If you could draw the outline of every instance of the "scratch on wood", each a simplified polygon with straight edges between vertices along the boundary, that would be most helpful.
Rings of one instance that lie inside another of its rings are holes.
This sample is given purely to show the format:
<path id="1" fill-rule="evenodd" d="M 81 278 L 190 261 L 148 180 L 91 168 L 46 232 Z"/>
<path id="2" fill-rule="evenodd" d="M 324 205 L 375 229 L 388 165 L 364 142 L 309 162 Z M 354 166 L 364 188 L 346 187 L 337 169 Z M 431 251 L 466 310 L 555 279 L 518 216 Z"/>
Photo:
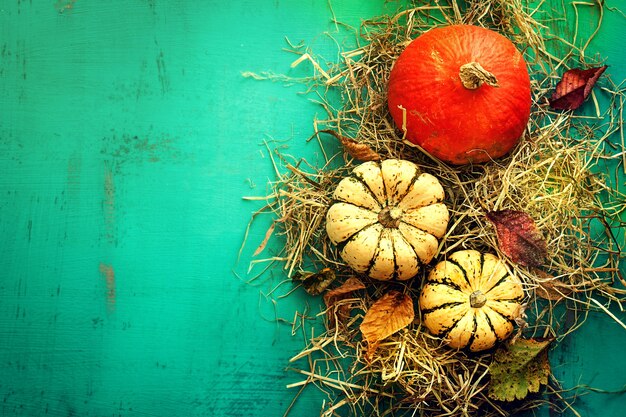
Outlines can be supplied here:
<path id="1" fill-rule="evenodd" d="M 109 164 L 105 164 L 104 185 L 103 214 L 104 218 L 105 236 L 108 242 L 112 244 L 116 244 L 116 225 L 115 186 L 113 172 Z"/>
<path id="2" fill-rule="evenodd" d="M 153 15 L 156 15 L 156 0 L 148 0 L 148 4 L 151 11 Z"/>
<path id="3" fill-rule="evenodd" d="M 116 298 L 116 290 L 115 273 L 113 267 L 104 263 L 100 263 L 99 270 L 102 276 L 105 280 L 106 288 L 106 298 L 107 308 L 108 312 L 113 312 L 115 308 Z"/>
<path id="4" fill-rule="evenodd" d="M 55 7 L 58 13 L 63 13 L 68 10 L 71 10 L 74 6 L 77 0 L 57 0 Z"/>
<path id="5" fill-rule="evenodd" d="M 75 197 L 79 194 L 80 188 L 80 181 L 82 161 L 79 155 L 75 153 L 69 158 L 67 168 L 67 183 L 68 193 L 71 194 L 71 197 Z"/>
<path id="6" fill-rule="evenodd" d="M 161 85 L 161 89 L 162 95 L 169 91 L 169 79 L 167 75 L 165 64 L 164 55 L 162 49 L 157 56 L 156 60 L 158 76 L 159 81 Z"/>
<path id="7" fill-rule="evenodd" d="M 103 145 L 101 150 L 101 154 L 106 155 L 113 173 L 117 174 L 121 172 L 123 167 L 128 164 L 140 164 L 145 161 L 150 162 L 158 162 L 166 159 L 170 161 L 178 160 L 186 156 L 181 153 L 174 145 L 175 141 L 174 139 L 165 134 L 157 135 L 151 132 L 141 136 L 124 133 L 120 135 L 116 134 L 110 137 L 103 138 Z"/>

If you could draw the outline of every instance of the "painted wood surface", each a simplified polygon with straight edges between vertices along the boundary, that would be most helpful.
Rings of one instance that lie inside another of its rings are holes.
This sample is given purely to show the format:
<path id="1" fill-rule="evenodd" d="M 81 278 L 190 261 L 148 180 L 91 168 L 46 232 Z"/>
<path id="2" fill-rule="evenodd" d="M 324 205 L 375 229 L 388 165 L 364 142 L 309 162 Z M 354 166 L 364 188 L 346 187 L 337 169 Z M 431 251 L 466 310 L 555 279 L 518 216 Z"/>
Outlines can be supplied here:
<path id="1" fill-rule="evenodd" d="M 281 277 L 271 275 L 248 283 L 248 261 L 254 248 L 246 246 L 238 263 L 238 253 L 249 217 L 260 205 L 241 199 L 245 195 L 262 195 L 274 173 L 264 141 L 315 160 L 315 151 L 303 141 L 312 133 L 312 119 L 321 109 L 301 95 L 303 87 L 244 79 L 242 71 L 286 73 L 296 77 L 310 75 L 311 68 L 288 68 L 295 56 L 282 50 L 288 42 L 304 42 L 335 60 L 334 40 L 323 33 L 337 31 L 331 17 L 356 26 L 361 19 L 396 9 L 395 5 L 353 0 L 329 3 L 325 0 L 158 1 L 152 0 L 105 1 L 70 0 L 40 1 L 0 1 L 0 338 L 0 416 L 281 416 L 296 393 L 284 386 L 301 378 L 287 370 L 289 358 L 303 347 L 302 335 L 275 317 L 291 319 L 309 303 L 314 312 L 318 304 L 298 295 L 274 304 L 268 296 Z M 595 316 L 553 355 L 557 377 L 568 387 L 587 383 L 610 391 L 626 384 L 625 335 L 611 320 Z M 626 78 L 626 54 L 622 48 L 625 18 L 616 10 L 604 16 L 604 29 L 591 47 L 609 59 L 614 79 Z M 580 400 L 584 416 L 622 417 L 625 397 L 590 394 Z M 309 393 L 297 401 L 292 416 L 317 416 L 323 396 Z M 269 216 L 249 232 L 249 242 L 261 242 Z"/>

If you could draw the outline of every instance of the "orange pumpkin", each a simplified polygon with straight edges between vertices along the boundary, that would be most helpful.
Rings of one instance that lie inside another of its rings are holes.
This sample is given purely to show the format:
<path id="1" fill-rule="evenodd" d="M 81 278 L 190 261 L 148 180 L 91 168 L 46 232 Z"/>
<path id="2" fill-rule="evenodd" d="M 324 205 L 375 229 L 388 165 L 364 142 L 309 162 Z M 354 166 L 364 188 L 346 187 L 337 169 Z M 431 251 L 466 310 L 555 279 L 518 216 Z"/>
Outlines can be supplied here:
<path id="1" fill-rule="evenodd" d="M 401 54 L 392 68 L 388 85 L 388 106 L 395 123 L 403 132 L 408 140 L 420 146 L 432 155 L 444 161 L 455 165 L 484 162 L 505 155 L 519 142 L 528 122 L 531 104 L 530 81 L 525 61 L 511 41 L 496 32 L 480 27 L 468 25 L 453 25 L 430 30 L 413 40 Z"/>

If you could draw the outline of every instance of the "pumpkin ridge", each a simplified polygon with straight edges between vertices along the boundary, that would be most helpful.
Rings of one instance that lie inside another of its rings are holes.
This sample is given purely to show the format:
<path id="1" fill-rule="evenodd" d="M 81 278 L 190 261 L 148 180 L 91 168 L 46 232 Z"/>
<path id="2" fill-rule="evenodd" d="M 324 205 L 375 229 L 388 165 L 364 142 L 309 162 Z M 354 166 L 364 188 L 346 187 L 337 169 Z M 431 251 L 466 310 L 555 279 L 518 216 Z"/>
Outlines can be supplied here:
<path id="1" fill-rule="evenodd" d="M 399 259 L 405 259 L 400 256 L 400 252 L 396 250 L 400 241 L 407 248 L 409 249 L 412 257 L 415 261 L 417 267 L 413 275 L 414 277 L 421 268 L 423 264 L 418 255 L 415 249 L 400 232 L 396 229 L 392 239 L 393 243 L 394 255 L 396 256 L 395 260 L 397 268 L 398 268 L 396 272 L 400 271 L 400 264 L 396 262 Z M 397 278 L 401 280 L 400 275 L 398 272 Z M 407 277 L 406 279 L 411 277 Z"/>
<path id="2" fill-rule="evenodd" d="M 467 275 L 467 272 L 463 266 L 457 261 L 451 258 L 450 258 L 446 260 L 446 261 L 451 263 L 456 266 L 461 270 L 463 277 L 469 288 L 473 289 L 474 286 L 471 281 Z"/>
<path id="3" fill-rule="evenodd" d="M 438 179 L 429 173 L 419 172 L 413 179 L 405 194 L 401 200 L 399 200 L 397 204 L 407 211 L 418 209 L 429 206 L 436 203 L 442 203 L 445 199 L 445 192 Z M 421 186 L 426 187 L 432 185 L 436 187 L 440 187 L 440 189 L 434 190 L 437 194 L 433 195 L 431 199 L 424 200 L 420 205 L 416 205 L 405 203 L 405 199 L 412 193 L 415 191 L 416 184 L 423 179 L 426 182 Z M 435 183 L 428 184 L 428 181 L 432 181 L 434 179 Z M 439 194 L 441 192 L 441 197 Z"/>
<path id="4" fill-rule="evenodd" d="M 437 284 L 447 286 L 464 294 L 465 294 L 465 292 L 461 287 L 461 286 L 457 284 L 448 277 L 447 276 L 440 280 L 434 280 L 430 282 L 430 285 Z"/>
<path id="5" fill-rule="evenodd" d="M 398 253 L 396 250 L 396 236 L 392 236 L 392 240 L 394 257 L 394 268 L 393 279 L 400 279 L 400 275 L 399 271 L 400 267 L 398 263 Z M 418 264 L 418 268 L 422 264 L 415 250 L 406 240 L 402 234 L 398 233 L 397 235 L 405 241 L 407 247 L 411 248 Z"/>
<path id="6" fill-rule="evenodd" d="M 423 206 L 416 208 L 407 209 L 403 209 L 403 215 L 399 219 L 399 221 L 407 225 L 415 228 L 423 232 L 436 237 L 440 238 L 445 235 L 445 231 L 440 234 L 432 231 L 426 230 L 423 228 L 404 220 L 405 216 L 411 219 L 411 212 L 418 211 L 422 209 L 426 209 L 434 207 L 436 205 L 443 205 L 446 209 L 446 215 L 447 213 L 447 208 L 444 203 L 437 199 L 433 202 L 430 202 Z M 449 220 L 449 216 L 446 222 L 446 227 L 447 229 L 447 224 Z M 397 205 L 400 207 L 400 204 Z"/>
<path id="7" fill-rule="evenodd" d="M 420 244 L 425 244 L 425 241 L 433 239 L 437 241 L 436 237 L 417 228 L 404 222 L 400 222 L 398 229 L 407 241 L 412 246 L 416 253 L 421 265 L 426 264 L 430 262 L 435 255 L 434 250 L 432 254 L 430 252 L 419 255 L 420 253 L 419 251 L 420 247 L 414 245 L 411 239 L 411 235 L 416 233 L 411 233 L 411 229 L 413 229 L 413 232 L 418 232 L 418 234 L 422 234 L 421 239 L 425 239 Z"/>
<path id="8" fill-rule="evenodd" d="M 503 340 L 499 337 L 499 336 L 488 314 L 485 313 L 484 316 L 485 320 L 493 334 L 495 335 L 496 339 L 499 342 Z M 485 307 L 490 309 L 491 310 L 489 307 L 485 306 Z"/>
<path id="9" fill-rule="evenodd" d="M 385 201 L 380 201 L 376 194 L 372 189 L 369 183 L 365 179 L 359 172 L 353 172 L 353 177 L 361 182 L 365 187 L 370 195 L 380 204 L 381 208 L 385 208 L 388 204 L 387 203 L 387 191 L 384 179 L 382 175 L 382 164 L 378 161 L 369 161 L 372 165 L 376 165 L 381 174 L 381 179 L 383 194 L 385 197 Z"/>
<path id="10" fill-rule="evenodd" d="M 514 325 L 515 323 L 515 318 L 510 317 L 501 312 L 494 308 L 490 306 L 488 306 L 490 309 L 504 318 L 509 322 Z M 498 300 L 498 302 L 510 302 L 517 303 L 520 301 L 514 300 Z"/>
<path id="11" fill-rule="evenodd" d="M 512 331 L 516 324 L 515 320 L 512 319 L 506 316 L 494 309 L 487 305 L 486 304 L 487 311 L 491 312 L 503 318 L 506 322 L 512 326 L 511 331 Z M 505 340 L 510 336 L 510 332 L 506 332 L 508 333 L 502 338 L 498 337 L 498 333 L 496 332 L 494 327 L 494 331 L 495 333 L 497 338 L 501 341 Z M 486 314 L 484 314 L 488 317 L 490 316 Z M 493 327 L 493 323 L 492 321 L 492 325 Z"/>
<path id="12" fill-rule="evenodd" d="M 507 298 L 503 298 L 492 301 L 503 302 L 518 303 L 521 301 L 523 301 L 524 297 L 522 296 L 523 297 Z"/>
<path id="13" fill-rule="evenodd" d="M 393 273 L 391 278 L 396 280 L 400 280 L 401 279 L 399 271 L 400 268 L 398 262 L 398 258 L 397 253 L 395 247 L 395 239 L 392 238 L 393 252 L 394 256 L 393 258 L 394 264 L 394 268 Z"/>
<path id="14" fill-rule="evenodd" d="M 485 260 L 485 253 L 479 251 L 480 255 L 480 261 L 479 266 L 480 264 L 480 270 L 478 275 L 476 276 L 480 277 L 479 288 L 476 289 L 481 290 L 483 280 L 483 276 Z M 485 294 L 489 293 L 487 292 L 489 291 L 481 291 Z"/>
<path id="15" fill-rule="evenodd" d="M 369 184 L 357 173 L 353 173 L 353 176 L 351 177 L 359 182 L 364 186 L 365 190 L 373 199 L 375 201 L 380 205 L 379 210 L 384 209 L 382 208 L 386 207 L 386 201 L 385 203 L 381 203 L 375 193 L 371 188 Z M 349 202 L 347 203 L 353 204 L 358 206 L 359 205 L 352 203 L 354 202 Z M 371 210 L 371 207 L 366 209 Z M 386 194 L 386 189 L 385 191 L 385 196 Z M 384 184 L 383 182 L 383 186 L 384 188 Z"/>
<path id="16" fill-rule="evenodd" d="M 369 277 L 371 271 L 375 264 L 375 262 L 380 252 L 380 243 L 382 239 L 384 228 L 379 235 L 377 240 L 376 249 L 374 253 L 369 262 L 369 264 L 365 272 Z M 394 269 L 395 267 L 395 255 L 394 257 Z"/>
<path id="17" fill-rule="evenodd" d="M 475 311 L 470 312 L 474 316 L 472 317 L 473 323 L 473 327 L 471 333 L 470 331 L 470 336 L 465 346 L 466 347 L 468 347 L 471 351 L 471 347 L 474 342 L 475 341 L 478 327 L 478 324 L 477 315 Z"/>
<path id="18" fill-rule="evenodd" d="M 483 291 L 486 295 L 487 294 L 499 286 L 505 283 L 509 282 L 509 278 L 512 276 L 508 273 L 505 274 L 505 275 L 492 286 L 488 289 Z"/>
<path id="19" fill-rule="evenodd" d="M 332 201 L 356 205 L 363 207 L 371 211 L 380 209 L 380 204 L 377 198 L 370 193 L 364 183 L 354 176 L 349 176 L 342 179 L 337 185 L 335 190 L 332 195 Z M 365 198 L 360 198 L 362 196 Z"/>
<path id="20" fill-rule="evenodd" d="M 402 220 L 402 217 L 400 217 L 399 222 L 404 224 L 405 225 L 413 228 L 425 233 L 429 235 L 432 235 L 432 233 L 423 229 L 412 224 Z"/>
<path id="21" fill-rule="evenodd" d="M 396 198 L 396 205 L 398 205 L 399 206 L 404 199 L 409 193 L 409 192 L 423 173 L 421 172 L 419 168 L 418 168 L 415 173 L 415 174 L 411 179 L 407 188 L 402 196 L 395 196 Z"/>
<path id="22" fill-rule="evenodd" d="M 381 170 L 381 174 L 384 187 L 390 186 L 390 188 L 385 188 L 385 194 L 387 206 L 392 207 L 397 207 L 415 181 L 415 176 L 419 174 L 420 170 L 418 166 L 412 162 L 400 159 L 388 159 L 380 162 Z M 411 178 L 408 177 L 409 170 L 414 172 Z"/>
<path id="23" fill-rule="evenodd" d="M 453 301 L 454 302 L 450 302 L 444 303 L 436 307 L 435 307 L 428 309 L 424 309 L 423 308 L 422 313 L 424 316 L 443 308 L 447 308 L 456 306 L 464 304 L 463 302 Z M 454 325 L 453 324 L 450 328 L 454 327 Z"/>
<path id="24" fill-rule="evenodd" d="M 455 320 L 453 324 L 447 327 L 445 327 L 439 330 L 439 331 L 435 336 L 445 339 L 449 334 L 458 324 L 464 317 L 464 315 L 461 315 Z"/>
<path id="25" fill-rule="evenodd" d="M 329 207 L 337 203 L 342 203 L 350 205 L 369 211 L 373 211 L 371 208 L 363 205 L 348 201 L 347 201 L 340 199 L 332 199 Z"/>
<path id="26" fill-rule="evenodd" d="M 339 252 L 343 251 L 344 247 L 354 239 L 356 238 L 356 236 L 370 228 L 374 227 L 379 223 L 373 223 L 361 229 L 343 241 L 336 243 L 336 246 Z"/>
<path id="27" fill-rule="evenodd" d="M 516 323 L 515 320 L 514 320 L 498 311 L 494 309 L 490 309 L 495 313 L 499 315 L 504 318 L 507 322 L 514 326 L 515 326 Z"/>

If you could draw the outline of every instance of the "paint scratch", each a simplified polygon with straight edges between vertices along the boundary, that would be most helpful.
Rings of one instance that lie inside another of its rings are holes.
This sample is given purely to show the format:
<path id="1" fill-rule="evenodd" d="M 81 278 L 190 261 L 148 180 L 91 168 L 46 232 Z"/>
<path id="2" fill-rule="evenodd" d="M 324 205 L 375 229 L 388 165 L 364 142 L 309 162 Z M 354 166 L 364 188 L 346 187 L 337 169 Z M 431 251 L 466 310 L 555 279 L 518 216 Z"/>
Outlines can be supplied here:
<path id="1" fill-rule="evenodd" d="M 101 274 L 105 281 L 106 287 L 106 297 L 107 309 L 109 313 L 114 311 L 115 307 L 116 299 L 116 290 L 115 273 L 113 267 L 104 263 L 100 263 L 99 270 Z"/>
<path id="2" fill-rule="evenodd" d="M 116 215 L 115 198 L 115 186 L 113 172 L 109 165 L 110 164 L 105 164 L 104 185 L 103 212 L 105 232 L 105 236 L 108 242 L 112 244 L 116 244 L 116 223 L 115 219 Z"/>
<path id="3" fill-rule="evenodd" d="M 55 5 L 55 7 L 58 13 L 63 13 L 66 11 L 73 9 L 74 5 L 75 4 L 77 0 L 58 0 Z"/>
<path id="4" fill-rule="evenodd" d="M 73 197 L 77 198 L 80 190 L 81 172 L 82 161 L 79 154 L 74 153 L 68 160 L 67 171 L 67 185 L 68 193 Z"/>
<path id="5" fill-rule="evenodd" d="M 158 79 L 161 85 L 161 91 L 163 95 L 169 91 L 170 85 L 169 77 L 168 77 L 166 69 L 164 55 L 162 49 L 157 56 L 156 60 L 158 76 Z"/>
<path id="6" fill-rule="evenodd" d="M 123 167 L 128 164 L 137 165 L 145 162 L 156 163 L 164 160 L 173 161 L 180 160 L 188 156 L 181 153 L 181 151 L 175 147 L 175 139 L 165 134 L 157 135 L 150 132 L 140 136 L 127 133 L 121 134 L 114 134 L 110 137 L 103 138 L 103 142 L 101 154 L 106 156 L 112 169 L 115 174 L 120 173 Z"/>

